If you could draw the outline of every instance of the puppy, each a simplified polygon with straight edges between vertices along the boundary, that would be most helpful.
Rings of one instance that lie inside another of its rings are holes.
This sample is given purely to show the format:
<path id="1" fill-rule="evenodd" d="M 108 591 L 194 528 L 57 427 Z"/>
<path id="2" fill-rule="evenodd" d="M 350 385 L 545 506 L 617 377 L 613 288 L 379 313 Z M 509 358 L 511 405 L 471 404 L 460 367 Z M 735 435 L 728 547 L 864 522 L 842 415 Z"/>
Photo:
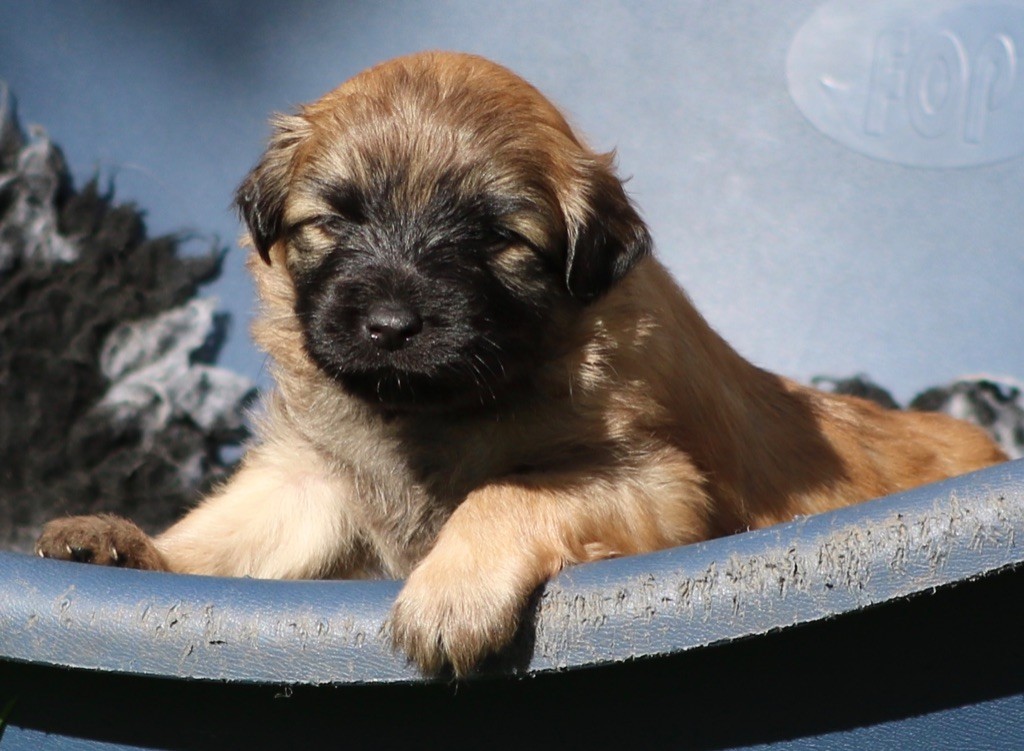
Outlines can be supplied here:
<path id="1" fill-rule="evenodd" d="M 461 676 L 511 640 L 531 592 L 566 565 L 679 545 L 789 520 L 983 467 L 1006 458 L 979 429 L 937 414 L 885 411 L 868 402 L 814 391 L 750 365 L 714 333 L 651 252 L 651 239 L 613 170 L 612 156 L 588 150 L 555 108 L 532 86 L 497 64 L 464 54 L 422 53 L 367 70 L 292 116 L 278 116 L 269 148 L 238 190 L 237 201 L 256 253 L 249 259 L 262 306 L 253 337 L 271 355 L 277 388 L 268 396 L 259 438 L 230 482 L 153 540 L 129 522 L 112 516 L 67 518 L 49 523 L 38 543 L 41 556 L 187 573 L 274 578 L 407 576 L 390 618 L 393 642 L 428 673 L 448 666 Z"/>

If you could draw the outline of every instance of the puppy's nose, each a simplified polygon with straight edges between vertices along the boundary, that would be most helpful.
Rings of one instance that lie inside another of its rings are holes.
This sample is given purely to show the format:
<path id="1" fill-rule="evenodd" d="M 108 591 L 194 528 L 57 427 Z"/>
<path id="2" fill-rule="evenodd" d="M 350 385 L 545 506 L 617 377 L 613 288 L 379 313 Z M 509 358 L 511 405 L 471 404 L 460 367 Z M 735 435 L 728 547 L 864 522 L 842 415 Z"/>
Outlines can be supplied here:
<path id="1" fill-rule="evenodd" d="M 402 348 L 414 337 L 422 331 L 423 321 L 416 311 L 403 303 L 387 302 L 373 304 L 367 311 L 363 321 L 363 334 L 381 349 L 392 351 Z"/>

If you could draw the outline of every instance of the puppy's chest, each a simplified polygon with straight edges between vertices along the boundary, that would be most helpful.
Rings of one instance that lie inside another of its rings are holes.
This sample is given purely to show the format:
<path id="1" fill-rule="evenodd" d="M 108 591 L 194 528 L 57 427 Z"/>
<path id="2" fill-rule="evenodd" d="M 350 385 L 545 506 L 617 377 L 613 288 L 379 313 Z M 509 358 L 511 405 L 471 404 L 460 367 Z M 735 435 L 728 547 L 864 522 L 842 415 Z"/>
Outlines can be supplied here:
<path id="1" fill-rule="evenodd" d="M 518 438 L 515 432 L 490 425 L 470 426 L 435 421 L 427 423 L 402 425 L 362 461 L 357 463 L 357 488 L 368 522 L 381 532 L 409 542 L 423 538 L 430 542 L 450 514 L 473 490 L 517 471 L 535 452 L 526 448 L 528 443 Z"/>
<path id="2" fill-rule="evenodd" d="M 425 435 L 417 431 L 416 436 L 406 433 L 377 453 L 371 465 L 363 468 L 372 471 L 375 477 L 373 484 L 391 489 L 392 497 L 406 499 L 398 504 L 406 509 L 411 504 L 424 504 L 434 508 L 453 510 L 470 491 L 493 478 L 508 472 L 514 465 L 517 452 L 508 443 L 488 433 L 471 436 L 439 426 Z"/>

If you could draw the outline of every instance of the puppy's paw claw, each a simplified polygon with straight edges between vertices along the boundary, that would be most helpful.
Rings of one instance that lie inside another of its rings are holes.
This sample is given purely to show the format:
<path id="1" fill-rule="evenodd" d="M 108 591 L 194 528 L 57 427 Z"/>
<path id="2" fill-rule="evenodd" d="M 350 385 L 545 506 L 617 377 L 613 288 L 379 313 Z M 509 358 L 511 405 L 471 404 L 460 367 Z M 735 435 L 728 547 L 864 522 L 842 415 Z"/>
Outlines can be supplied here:
<path id="1" fill-rule="evenodd" d="M 41 557 L 119 567 L 153 570 L 165 570 L 166 566 L 150 538 L 132 522 L 116 516 L 103 514 L 94 516 L 80 516 L 54 520 L 45 526 L 36 546 L 36 552 Z"/>
<path id="2" fill-rule="evenodd" d="M 450 666 L 456 677 L 465 677 L 486 657 L 499 651 L 510 643 L 515 635 L 526 599 L 515 587 L 499 588 L 477 576 L 436 576 L 426 560 L 409 578 L 393 607 L 389 624 L 393 647 L 403 652 L 426 674 L 435 676 Z"/>

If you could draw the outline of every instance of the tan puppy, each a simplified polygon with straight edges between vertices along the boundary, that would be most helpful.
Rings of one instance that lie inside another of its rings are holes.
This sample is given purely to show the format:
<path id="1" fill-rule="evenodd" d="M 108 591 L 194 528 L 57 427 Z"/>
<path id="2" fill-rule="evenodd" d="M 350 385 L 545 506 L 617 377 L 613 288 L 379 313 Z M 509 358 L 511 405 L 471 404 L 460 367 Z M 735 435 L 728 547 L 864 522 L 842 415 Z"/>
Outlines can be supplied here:
<path id="1" fill-rule="evenodd" d="M 542 94 L 501 66 L 468 55 L 431 53 L 397 59 L 362 73 L 293 116 L 278 117 L 270 147 L 239 190 L 238 201 L 257 252 L 250 261 L 262 304 L 254 338 L 273 358 L 277 390 L 268 397 L 259 439 L 230 483 L 153 541 L 128 522 L 108 515 L 52 521 L 38 542 L 41 555 L 187 573 L 278 578 L 384 576 L 409 577 L 391 613 L 393 641 L 428 672 L 450 665 L 460 675 L 511 640 L 530 593 L 567 564 L 649 551 L 772 524 L 980 468 L 1006 458 L 979 429 L 937 414 L 884 411 L 870 403 L 811 390 L 750 365 L 713 332 L 649 250 L 649 235 L 612 170 L 612 156 L 590 152 Z"/>

